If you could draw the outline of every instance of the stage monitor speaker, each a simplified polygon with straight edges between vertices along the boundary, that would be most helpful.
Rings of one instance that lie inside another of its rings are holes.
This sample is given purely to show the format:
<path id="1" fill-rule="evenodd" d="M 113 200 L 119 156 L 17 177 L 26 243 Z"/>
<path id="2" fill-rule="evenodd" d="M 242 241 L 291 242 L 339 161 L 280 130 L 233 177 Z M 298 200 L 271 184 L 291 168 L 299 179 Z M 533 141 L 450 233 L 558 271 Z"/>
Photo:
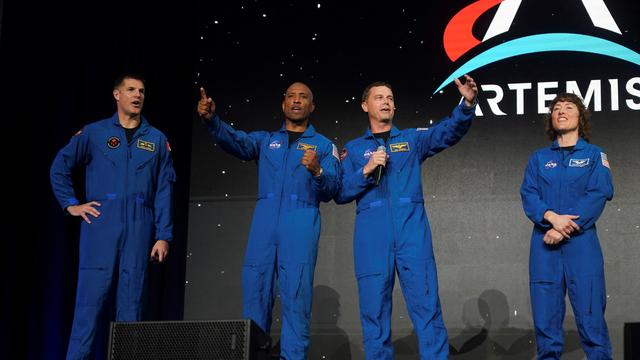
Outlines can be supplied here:
<path id="1" fill-rule="evenodd" d="M 156 359 L 187 360 L 201 359 L 240 360 L 260 360 L 269 358 L 269 343 L 264 333 L 252 320 L 220 320 L 216 321 L 161 321 L 139 322 L 111 322 L 108 359 L 113 360 L 123 360 L 127 359 L 136 360 Z"/>
<path id="2" fill-rule="evenodd" d="M 640 359 L 640 323 L 624 323 L 624 360 L 635 360 Z"/>

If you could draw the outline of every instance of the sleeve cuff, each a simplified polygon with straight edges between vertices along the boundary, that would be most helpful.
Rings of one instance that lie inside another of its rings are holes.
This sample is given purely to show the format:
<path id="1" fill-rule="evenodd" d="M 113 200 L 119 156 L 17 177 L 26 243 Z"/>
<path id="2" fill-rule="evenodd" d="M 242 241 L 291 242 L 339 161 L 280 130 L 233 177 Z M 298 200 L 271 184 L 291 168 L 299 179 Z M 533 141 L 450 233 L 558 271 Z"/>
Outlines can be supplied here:
<path id="1" fill-rule="evenodd" d="M 475 111 L 476 105 L 478 104 L 477 95 L 473 103 L 469 106 L 466 105 L 464 97 L 461 100 L 459 105 L 463 113 L 470 113 Z"/>
<path id="2" fill-rule="evenodd" d="M 65 210 L 70 206 L 80 205 L 79 204 L 79 200 L 75 198 L 69 198 L 63 205 L 63 210 Z"/>
<path id="3" fill-rule="evenodd" d="M 214 115 L 210 121 L 205 120 L 207 119 L 201 118 L 201 120 L 207 127 L 210 132 L 217 132 L 221 120 L 218 114 L 214 114 Z"/>
<path id="4" fill-rule="evenodd" d="M 156 233 L 156 236 L 155 241 L 162 240 L 164 240 L 170 243 L 172 242 L 173 238 L 172 239 L 172 234 L 167 232 L 158 232 L 160 233 Z"/>
<path id="5" fill-rule="evenodd" d="M 544 214 L 548 211 L 553 211 L 553 210 L 548 208 L 544 208 L 539 214 L 537 221 L 538 225 L 544 228 L 551 228 L 551 224 L 544 218 Z"/>
<path id="6" fill-rule="evenodd" d="M 369 184 L 373 184 L 376 182 L 375 181 L 372 176 L 365 176 L 363 172 L 364 167 L 361 167 L 358 171 L 358 178 L 360 179 L 359 184 L 361 186 L 365 187 Z"/>

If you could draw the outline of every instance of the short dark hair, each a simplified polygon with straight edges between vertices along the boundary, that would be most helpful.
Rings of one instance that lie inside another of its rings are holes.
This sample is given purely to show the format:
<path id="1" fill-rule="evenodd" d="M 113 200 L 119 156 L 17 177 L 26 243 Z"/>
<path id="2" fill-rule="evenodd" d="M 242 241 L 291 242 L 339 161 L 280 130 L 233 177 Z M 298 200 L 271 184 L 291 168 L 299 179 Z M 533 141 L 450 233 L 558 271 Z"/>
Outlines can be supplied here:
<path id="1" fill-rule="evenodd" d="M 379 81 L 372 83 L 365 88 L 362 95 L 362 102 L 366 101 L 369 95 L 372 88 L 374 87 L 383 86 L 389 88 L 392 92 L 393 90 L 391 84 L 387 82 L 382 81 Z"/>
<path id="2" fill-rule="evenodd" d="M 135 73 L 123 73 L 116 78 L 114 82 L 113 88 L 116 89 L 127 79 L 133 79 L 141 81 L 146 86 L 146 82 L 144 78 L 139 74 Z"/>
<path id="3" fill-rule="evenodd" d="M 559 93 L 552 101 L 549 107 L 549 110 L 545 120 L 545 132 L 551 141 L 555 140 L 558 134 L 556 130 L 553 127 L 552 120 L 552 116 L 553 109 L 558 102 L 570 102 L 576 105 L 579 112 L 579 122 L 578 126 L 579 132 L 579 136 L 588 142 L 591 134 L 590 113 L 583 101 L 578 95 L 571 93 Z"/>

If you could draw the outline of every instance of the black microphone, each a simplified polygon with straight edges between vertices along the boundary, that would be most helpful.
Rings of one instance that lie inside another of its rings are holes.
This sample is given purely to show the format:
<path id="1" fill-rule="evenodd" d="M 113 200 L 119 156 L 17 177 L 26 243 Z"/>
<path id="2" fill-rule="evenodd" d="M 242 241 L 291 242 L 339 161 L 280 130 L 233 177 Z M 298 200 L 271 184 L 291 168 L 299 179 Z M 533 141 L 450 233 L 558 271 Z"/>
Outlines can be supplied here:
<path id="1" fill-rule="evenodd" d="M 384 172 L 384 166 L 382 165 L 378 165 L 374 171 L 374 177 L 375 185 L 378 186 L 381 180 L 381 178 Z M 386 147 L 382 145 L 380 145 L 377 149 L 377 151 L 381 151 L 385 153 L 386 155 Z"/>

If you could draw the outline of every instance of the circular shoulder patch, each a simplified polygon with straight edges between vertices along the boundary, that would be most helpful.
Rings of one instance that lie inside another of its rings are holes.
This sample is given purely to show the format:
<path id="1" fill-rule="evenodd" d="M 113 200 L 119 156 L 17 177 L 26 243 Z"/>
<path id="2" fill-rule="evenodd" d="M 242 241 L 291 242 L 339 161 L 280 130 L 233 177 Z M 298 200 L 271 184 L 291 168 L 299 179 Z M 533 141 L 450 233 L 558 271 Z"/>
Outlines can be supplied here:
<path id="1" fill-rule="evenodd" d="M 119 147 L 121 142 L 119 138 L 115 136 L 113 136 L 109 138 L 107 142 L 108 147 L 114 149 Z"/>

